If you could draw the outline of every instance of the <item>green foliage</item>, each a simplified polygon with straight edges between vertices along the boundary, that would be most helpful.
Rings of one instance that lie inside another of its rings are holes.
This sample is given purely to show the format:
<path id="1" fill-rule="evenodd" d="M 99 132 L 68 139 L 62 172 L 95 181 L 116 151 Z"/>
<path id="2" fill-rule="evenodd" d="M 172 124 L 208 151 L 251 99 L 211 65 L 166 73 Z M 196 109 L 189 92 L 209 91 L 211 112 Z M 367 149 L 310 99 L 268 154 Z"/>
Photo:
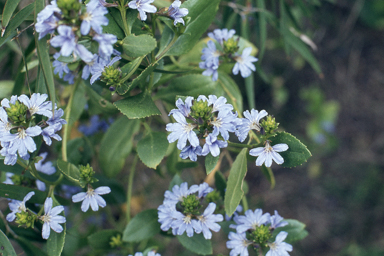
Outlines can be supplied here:
<path id="1" fill-rule="evenodd" d="M 139 242 L 150 238 L 160 232 L 160 223 L 158 222 L 158 218 L 157 209 L 150 209 L 141 212 L 134 217 L 129 223 L 126 227 L 124 231 L 122 240 L 126 242 Z"/>
<path id="2" fill-rule="evenodd" d="M 47 198 L 47 193 L 41 191 L 36 189 L 33 189 L 25 187 L 0 183 L 0 195 L 1 197 L 13 199 L 17 200 L 22 201 L 27 194 L 32 191 L 35 192 L 35 195 L 31 197 L 31 199 L 27 202 L 33 203 L 37 203 L 41 204 L 44 203 L 46 196 Z"/>
<path id="3" fill-rule="evenodd" d="M 144 92 L 139 94 L 132 97 L 129 97 L 119 101 L 115 102 L 114 105 L 125 115 L 130 119 L 138 119 L 147 117 L 155 115 L 160 115 L 161 113 L 156 106 L 151 97 L 149 93 Z"/>
<path id="4" fill-rule="evenodd" d="M 95 233 L 87 237 L 88 243 L 92 249 L 97 250 L 107 250 L 111 248 L 111 238 L 118 235 L 122 235 L 122 233 L 116 230 L 110 229 L 106 230 L 102 230 Z"/>
<path id="5" fill-rule="evenodd" d="M 169 144 L 167 138 L 167 134 L 163 132 L 151 132 L 140 140 L 137 145 L 137 152 L 139 157 L 144 164 L 149 167 L 155 169 L 159 165 L 161 161 L 164 157 L 166 153 L 166 149 L 168 148 Z"/>
<path id="6" fill-rule="evenodd" d="M 280 232 L 285 230 L 288 234 L 287 239 L 286 237 L 285 242 L 290 243 L 304 239 L 308 234 L 308 233 L 305 229 L 305 224 L 293 219 L 285 219 L 283 220 L 289 222 L 287 223 L 289 224 L 284 227 L 278 228 L 275 229 L 273 234 L 276 235 Z"/>
<path id="7" fill-rule="evenodd" d="M 230 216 L 234 213 L 242 198 L 244 194 L 243 185 L 244 180 L 247 170 L 247 162 L 246 157 L 249 149 L 244 148 L 238 155 L 231 168 L 227 183 L 227 189 L 225 193 L 225 198 L 224 202 L 225 206 L 225 211 L 228 216 Z"/>
<path id="8" fill-rule="evenodd" d="M 152 36 L 148 35 L 141 35 L 137 36 L 133 35 L 128 35 L 123 41 L 123 45 L 124 53 L 133 58 L 134 58 L 146 55 L 152 51 L 156 48 L 156 41 Z"/>
<path id="9" fill-rule="evenodd" d="M 0 230 L 0 241 L 2 252 L 3 253 L 8 256 L 15 256 L 17 255 L 14 249 L 7 236 Z"/>
<path id="10" fill-rule="evenodd" d="M 57 164 L 58 168 L 64 176 L 66 178 L 73 183 L 79 186 L 81 185 L 82 187 L 86 186 L 81 184 L 80 181 L 80 172 L 78 168 L 74 165 L 70 163 L 59 159 L 58 161 L 57 159 Z"/>
<path id="11" fill-rule="evenodd" d="M 10 20 L 20 1 L 21 0 L 7 0 L 3 10 L 2 19 L 2 26 L 4 30 L 7 27 Z"/>
<path id="12" fill-rule="evenodd" d="M 210 240 L 206 240 L 203 235 L 204 234 L 195 234 L 191 237 L 189 237 L 184 233 L 183 235 L 179 236 L 177 236 L 178 241 L 187 249 L 197 254 L 202 255 L 208 255 L 212 254 L 212 244 Z"/>
<path id="13" fill-rule="evenodd" d="M 220 156 L 214 157 L 210 154 L 208 154 L 205 158 L 205 163 L 206 173 L 207 175 L 211 173 L 211 171 L 213 171 L 217 164 L 219 160 Z"/>

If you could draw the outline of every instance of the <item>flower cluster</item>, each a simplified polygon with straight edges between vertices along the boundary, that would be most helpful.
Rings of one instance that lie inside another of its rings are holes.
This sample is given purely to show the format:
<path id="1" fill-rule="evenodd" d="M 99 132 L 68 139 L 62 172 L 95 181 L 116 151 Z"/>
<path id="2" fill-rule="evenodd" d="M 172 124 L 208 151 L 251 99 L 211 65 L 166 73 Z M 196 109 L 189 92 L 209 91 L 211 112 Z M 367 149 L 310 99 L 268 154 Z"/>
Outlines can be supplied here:
<path id="1" fill-rule="evenodd" d="M 162 256 L 160 254 L 153 251 L 149 251 L 151 252 L 148 252 L 147 256 Z M 140 252 L 138 252 L 134 254 L 134 256 L 144 256 L 144 254 Z M 131 256 L 132 256 L 132 255 L 128 255 Z"/>
<path id="2" fill-rule="evenodd" d="M 243 78 L 250 76 L 252 72 L 256 70 L 256 68 L 253 63 L 259 60 L 251 55 L 252 47 L 245 48 L 241 54 L 238 52 L 239 48 L 238 45 L 239 37 L 236 41 L 234 38 L 235 30 L 221 29 L 223 30 L 217 29 L 207 35 L 212 39 L 207 42 L 207 48 L 202 49 L 202 54 L 201 58 L 202 62 L 199 63 L 200 68 L 204 70 L 203 75 L 208 76 L 212 76 L 212 80 L 215 81 L 218 79 L 218 69 L 220 64 L 224 62 L 236 62 L 232 70 L 232 74 L 236 75 L 240 72 Z"/>
<path id="3" fill-rule="evenodd" d="M 185 231 L 188 237 L 192 237 L 195 231 L 198 235 L 201 231 L 206 239 L 211 239 L 212 235 L 211 230 L 217 233 L 220 229 L 220 225 L 216 223 L 224 220 L 222 214 L 214 214 L 216 208 L 216 204 L 212 202 L 208 204 L 203 213 L 200 214 L 201 203 L 206 196 L 214 190 L 206 183 L 203 183 L 199 185 L 194 185 L 189 188 L 186 182 L 179 185 L 175 185 L 171 191 L 167 191 L 165 192 L 163 204 L 158 207 L 158 213 L 159 221 L 161 224 L 161 229 L 164 231 L 172 230 L 173 235 L 182 235 Z"/>
<path id="4" fill-rule="evenodd" d="M 30 156 L 30 153 L 36 151 L 36 144 L 32 138 L 41 135 L 47 145 L 52 145 L 52 139 L 60 141 L 61 137 L 56 133 L 61 130 L 63 124 L 67 124 L 65 120 L 61 118 L 65 112 L 61 109 L 56 109 L 53 116 L 52 111 L 52 103 L 46 100 L 49 96 L 45 94 L 33 93 L 30 99 L 26 95 L 16 96 L 12 96 L 10 100 L 4 98 L 1 102 L 0 115 L 0 142 L 2 147 L 0 154 L 5 157 L 4 162 L 7 165 L 13 165 L 17 162 L 18 155 L 25 160 L 29 160 Z"/>
<path id="5" fill-rule="evenodd" d="M 292 246 L 284 241 L 288 234 L 287 232 L 283 231 L 278 233 L 274 242 L 270 241 L 272 237 L 272 233 L 276 228 L 288 225 L 288 222 L 284 221 L 282 217 L 275 210 L 275 215 L 272 216 L 268 213 L 263 214 L 262 209 L 256 209 L 255 211 L 249 210 L 245 211 L 245 216 L 239 215 L 234 217 L 235 224 L 230 225 L 230 228 L 236 229 L 236 232 L 229 232 L 229 241 L 227 241 L 227 248 L 231 249 L 230 256 L 248 256 L 248 246 L 251 246 L 256 249 L 257 248 L 263 249 L 269 246 L 269 250 L 265 256 L 288 255 L 290 254 L 286 253 L 292 251 Z"/>

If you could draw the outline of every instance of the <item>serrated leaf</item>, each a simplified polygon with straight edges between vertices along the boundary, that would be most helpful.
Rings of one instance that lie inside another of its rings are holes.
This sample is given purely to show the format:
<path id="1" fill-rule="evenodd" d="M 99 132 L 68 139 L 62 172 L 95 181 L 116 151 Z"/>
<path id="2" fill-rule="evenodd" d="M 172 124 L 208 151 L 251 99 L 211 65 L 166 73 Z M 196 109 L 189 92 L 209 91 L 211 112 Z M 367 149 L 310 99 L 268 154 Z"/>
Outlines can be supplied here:
<path id="1" fill-rule="evenodd" d="M 167 87 L 160 88 L 154 98 L 157 99 L 161 99 L 166 101 L 174 105 L 176 95 L 177 96 L 191 96 L 196 98 L 200 95 L 210 95 L 214 91 L 216 86 L 216 82 L 213 82 L 210 77 L 204 76 L 200 74 L 190 74 L 173 79 Z"/>
<path id="2" fill-rule="evenodd" d="M 110 241 L 111 243 L 111 238 L 118 235 L 122 235 L 122 233 L 116 230 L 109 229 L 111 230 L 105 230 L 99 231 L 87 237 L 88 243 L 92 249 L 97 250 L 108 250 L 111 248 Z"/>
<path id="3" fill-rule="evenodd" d="M 288 145 L 288 150 L 284 152 L 279 152 L 279 154 L 283 157 L 284 161 L 284 163 L 280 166 L 289 168 L 301 165 L 305 162 L 306 162 L 309 157 L 312 156 L 311 153 L 304 144 L 300 142 L 297 138 L 290 134 L 286 132 L 278 132 L 276 136 L 270 138 L 271 142 L 271 146 L 276 145 L 274 144 L 284 143 Z"/>
<path id="4" fill-rule="evenodd" d="M 243 110 L 243 101 L 241 93 L 238 87 L 236 82 L 227 74 L 222 72 L 219 72 L 219 77 L 217 81 L 217 86 L 214 94 L 217 95 L 221 95 L 225 97 L 228 101 L 228 103 L 232 104 L 237 112 L 242 114 Z"/>
<path id="5" fill-rule="evenodd" d="M 134 58 L 146 55 L 155 49 L 157 44 L 155 39 L 152 36 L 148 35 L 142 35 L 136 36 L 132 34 L 124 38 L 122 48 L 123 46 L 124 53 L 125 53 L 129 56 Z"/>
<path id="6" fill-rule="evenodd" d="M 188 23 L 184 32 L 176 41 L 169 51 L 168 50 L 167 55 L 173 55 L 178 56 L 182 54 L 186 53 L 192 49 L 198 41 L 202 35 L 207 29 L 213 20 L 217 11 L 220 0 L 188 0 L 181 5 L 181 8 L 187 8 L 189 12 L 188 15 L 191 19 L 189 23 Z M 165 30 L 170 30 L 170 28 L 166 27 Z"/>
<path id="7" fill-rule="evenodd" d="M 139 94 L 132 97 L 129 97 L 119 101 L 115 102 L 114 104 L 120 111 L 122 113 L 128 117 L 130 119 L 138 119 L 147 117 L 155 115 L 161 115 L 161 113 L 157 107 L 156 106 L 151 97 L 148 93 L 144 92 Z"/>
<path id="8" fill-rule="evenodd" d="M 180 236 L 178 234 L 177 238 L 180 243 L 187 249 L 197 254 L 202 255 L 209 255 L 213 253 L 211 240 L 209 240 L 205 239 L 202 233 L 198 234 L 194 234 L 192 237 L 188 237 L 184 232 L 184 234 Z"/>
<path id="9" fill-rule="evenodd" d="M 304 239 L 308 234 L 308 233 L 305 229 L 306 225 L 303 223 L 293 219 L 284 219 L 284 221 L 288 221 L 288 225 L 285 226 L 280 228 L 276 228 L 273 233 L 275 235 L 280 234 L 278 233 L 285 230 L 288 234 L 287 238 L 283 241 L 291 244 L 293 242 Z"/>
<path id="10" fill-rule="evenodd" d="M 74 165 L 68 162 L 66 162 L 60 159 L 57 160 L 57 165 L 61 173 L 70 181 L 79 186 L 80 186 L 80 172 L 78 168 Z"/>
<path id="11" fill-rule="evenodd" d="M 21 0 L 7 0 L 3 10 L 2 17 L 2 26 L 4 30 L 8 25 L 9 21 L 11 18 L 18 5 L 20 1 Z"/>
<path id="12" fill-rule="evenodd" d="M 247 161 L 246 157 L 248 152 L 248 148 L 244 148 L 238 155 L 231 168 L 227 183 L 227 188 L 224 201 L 226 214 L 230 216 L 234 213 L 242 198 L 244 194 L 243 185 L 244 180 L 247 170 Z"/>
<path id="13" fill-rule="evenodd" d="M 63 250 L 65 241 L 66 229 L 66 223 L 61 223 L 63 224 L 58 224 L 63 227 L 63 232 L 59 233 L 54 232 L 56 231 L 50 230 L 50 234 L 48 239 L 47 242 L 47 251 L 49 256 L 60 256 Z M 54 197 L 53 198 L 53 204 L 52 208 L 56 206 L 60 205 Z M 64 210 L 63 212 L 58 215 L 64 216 Z"/>
<path id="14" fill-rule="evenodd" d="M 157 234 L 160 233 L 160 224 L 158 221 L 158 213 L 157 209 L 150 209 L 141 212 L 134 217 L 129 223 L 126 227 L 124 231 L 122 240 L 126 242 L 139 242 L 148 239 Z"/>
<path id="15" fill-rule="evenodd" d="M 207 175 L 211 173 L 213 171 L 217 164 L 219 160 L 220 156 L 215 157 L 210 154 L 208 154 L 205 158 L 205 163 L 206 173 Z"/>
<path id="16" fill-rule="evenodd" d="M 2 253 L 5 255 L 10 256 L 15 256 L 17 255 L 14 249 L 7 236 L 0 230 L 0 238 L 1 252 Z"/>
<path id="17" fill-rule="evenodd" d="M 155 169 L 164 157 L 166 153 L 169 143 L 167 139 L 167 134 L 162 132 L 151 132 L 139 141 L 137 145 L 137 152 L 139 157 L 144 164 L 150 168 Z"/>
<path id="18" fill-rule="evenodd" d="M 126 159 L 132 149 L 132 139 L 134 134 L 138 132 L 140 125 L 140 120 L 131 120 L 123 116 L 122 116 L 113 123 L 107 131 L 103 138 L 101 142 L 99 154 L 99 159 L 100 165 L 104 174 L 108 177 L 113 177 L 119 173 L 123 167 Z"/>

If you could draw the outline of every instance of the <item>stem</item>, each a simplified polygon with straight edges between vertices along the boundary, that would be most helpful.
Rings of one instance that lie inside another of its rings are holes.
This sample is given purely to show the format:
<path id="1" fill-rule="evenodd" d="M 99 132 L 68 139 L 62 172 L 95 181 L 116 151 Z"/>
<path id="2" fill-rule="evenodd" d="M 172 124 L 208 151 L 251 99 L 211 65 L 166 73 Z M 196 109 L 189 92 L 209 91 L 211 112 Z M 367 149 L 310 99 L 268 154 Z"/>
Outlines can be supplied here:
<path id="1" fill-rule="evenodd" d="M 14 238 L 18 238 L 18 235 L 12 230 L 8 224 L 8 220 L 7 222 L 6 219 L 4 215 L 0 209 L 0 217 L 2 220 L 5 226 L 6 230 L 6 232 L 7 236 L 9 232 Z"/>
<path id="2" fill-rule="evenodd" d="M 61 172 L 59 177 L 55 182 L 49 181 L 41 177 L 35 167 L 34 163 L 28 166 L 27 166 L 18 159 L 17 162 L 19 165 L 26 169 L 28 169 L 33 177 L 47 184 L 48 185 L 54 186 L 60 183 L 63 178 L 63 174 L 62 176 Z"/>
<path id="3" fill-rule="evenodd" d="M 246 196 L 244 195 L 242 199 L 243 209 L 244 212 L 248 210 L 249 206 L 248 208 L 248 204 Z"/>
<path id="4" fill-rule="evenodd" d="M 119 9 L 122 17 L 124 27 L 123 27 L 125 35 L 128 36 L 131 34 L 131 30 L 127 23 L 126 13 L 126 9 L 123 2 L 122 4 L 121 2 L 121 4 L 118 9 Z"/>
<path id="5" fill-rule="evenodd" d="M 127 196 L 127 204 L 126 213 L 127 225 L 130 221 L 130 214 L 132 191 L 133 181 L 136 168 L 136 166 L 138 159 L 138 155 L 135 155 L 130 171 L 128 183 Z"/>
<path id="6" fill-rule="evenodd" d="M 140 61 L 138 61 L 138 62 L 127 75 L 123 78 L 122 77 L 121 83 L 123 83 L 127 80 L 129 80 L 127 79 L 133 75 L 133 74 L 137 69 L 140 65 L 144 56 L 142 56 Z"/>
<path id="7" fill-rule="evenodd" d="M 67 162 L 67 144 L 70 127 L 69 122 L 70 124 L 70 117 L 72 106 L 74 95 L 77 88 L 81 81 L 81 76 L 79 76 L 79 77 L 76 81 L 73 87 L 68 103 L 65 113 L 65 119 L 67 122 L 67 123 L 64 127 L 64 133 L 62 143 L 62 157 L 63 161 Z"/>
<path id="8" fill-rule="evenodd" d="M 228 141 L 228 145 L 233 147 L 248 148 L 253 148 L 257 146 L 260 146 L 258 145 L 253 144 L 251 145 L 245 144 L 235 143 Z"/>

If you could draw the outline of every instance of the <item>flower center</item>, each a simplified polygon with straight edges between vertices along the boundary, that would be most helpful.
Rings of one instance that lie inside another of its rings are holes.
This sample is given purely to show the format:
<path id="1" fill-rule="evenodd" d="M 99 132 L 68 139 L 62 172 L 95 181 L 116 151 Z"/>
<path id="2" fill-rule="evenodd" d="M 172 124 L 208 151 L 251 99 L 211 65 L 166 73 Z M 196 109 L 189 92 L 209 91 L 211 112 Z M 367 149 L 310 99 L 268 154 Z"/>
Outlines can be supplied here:
<path id="1" fill-rule="evenodd" d="M 51 220 L 51 216 L 50 216 L 46 214 L 40 217 L 40 218 L 43 222 L 47 223 L 45 222 L 50 222 Z"/>
<path id="2" fill-rule="evenodd" d="M 186 125 L 185 124 L 183 128 L 185 133 L 188 133 L 192 131 L 195 127 L 195 125 L 190 123 Z"/>
<path id="3" fill-rule="evenodd" d="M 187 215 L 183 218 L 184 223 L 189 224 L 191 223 L 191 217 L 189 214 Z"/>
<path id="4" fill-rule="evenodd" d="M 89 188 L 88 188 L 87 192 L 86 192 L 88 197 L 93 197 L 95 195 L 94 190 L 95 189 Z"/>
<path id="5" fill-rule="evenodd" d="M 26 132 L 25 132 L 24 128 L 18 128 L 18 138 L 23 139 L 27 136 Z"/>
<path id="6" fill-rule="evenodd" d="M 92 14 L 87 12 L 87 13 L 84 14 L 83 20 L 90 21 L 91 21 L 93 17 L 92 18 Z"/>
<path id="7" fill-rule="evenodd" d="M 18 210 L 22 212 L 25 212 L 26 210 L 25 204 L 23 201 L 19 206 Z"/>
<path id="8" fill-rule="evenodd" d="M 217 127 L 221 127 L 222 125 L 222 119 L 220 118 L 215 120 L 210 122 L 211 124 Z"/>
<path id="9" fill-rule="evenodd" d="M 277 245 L 274 241 L 273 243 L 269 243 L 268 245 L 271 249 L 273 251 L 277 250 Z"/>
<path id="10" fill-rule="evenodd" d="M 260 131 L 260 126 L 257 121 L 253 121 L 250 125 L 250 129 L 254 129 L 255 130 Z"/>

